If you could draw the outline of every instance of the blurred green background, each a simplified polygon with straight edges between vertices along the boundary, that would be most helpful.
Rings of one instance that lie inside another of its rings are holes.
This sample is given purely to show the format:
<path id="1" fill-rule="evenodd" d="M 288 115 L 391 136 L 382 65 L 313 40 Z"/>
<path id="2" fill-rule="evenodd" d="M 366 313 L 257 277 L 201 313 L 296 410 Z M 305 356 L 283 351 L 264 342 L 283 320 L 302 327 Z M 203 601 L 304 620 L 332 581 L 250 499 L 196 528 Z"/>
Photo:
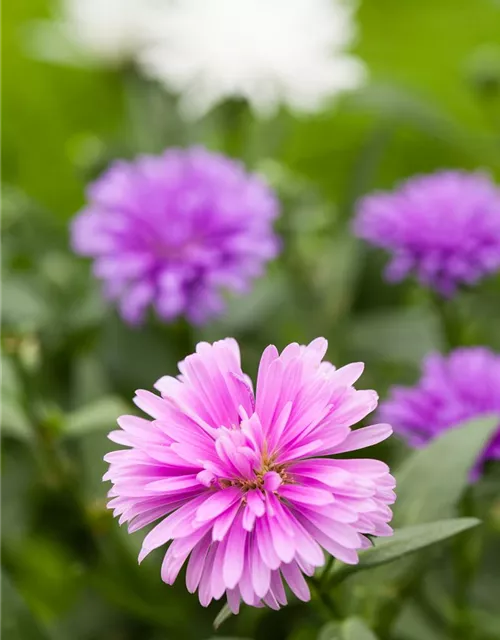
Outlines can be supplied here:
<path id="1" fill-rule="evenodd" d="M 176 114 L 174 98 L 129 70 L 109 71 L 48 64 L 30 56 L 30 22 L 49 16 L 53 5 L 46 0 L 3 2 L 3 133 L 2 542 L 2 624 L 7 640 L 107 640 L 208 639 L 213 636 L 212 621 L 221 603 L 204 610 L 179 581 L 174 588 L 160 583 L 158 553 L 139 569 L 135 558 L 143 533 L 128 536 L 106 513 L 102 455 L 112 447 L 105 437 L 137 388 L 148 388 L 163 374 L 175 372 L 176 362 L 191 351 L 195 342 L 233 335 L 241 342 L 246 372 L 254 375 L 261 350 L 270 343 L 306 342 L 321 334 L 330 340 L 329 359 L 338 365 L 361 359 L 368 364 L 363 384 L 384 394 L 390 384 L 415 381 L 423 355 L 446 344 L 430 299 L 410 283 L 388 287 L 381 278 L 384 259 L 353 239 L 348 226 L 357 197 L 377 187 L 388 188 L 412 174 L 443 168 L 484 168 L 500 179 L 500 2 L 496 0 L 362 0 L 358 10 L 359 36 L 355 51 L 369 66 L 370 80 L 365 88 L 339 100 L 330 111 L 298 119 L 283 111 L 270 121 L 257 121 L 246 111 L 235 124 L 224 105 L 199 122 L 187 125 Z M 200 330 L 181 323 L 164 327 L 153 319 L 141 329 L 129 329 L 103 304 L 87 263 L 71 254 L 68 247 L 68 222 L 84 202 L 84 186 L 113 159 L 195 142 L 242 157 L 252 169 L 263 172 L 277 190 L 284 210 L 277 227 L 285 242 L 285 251 L 247 298 L 228 301 L 228 313 Z M 477 512 L 489 522 L 490 531 L 473 594 L 475 636 L 468 625 L 462 638 L 500 638 L 498 603 L 500 596 L 500 510 L 498 474 L 476 486 Z M 317 638 L 321 623 L 313 607 L 295 604 L 278 613 L 246 610 L 217 631 L 217 637 L 306 640 Z M 464 343 L 482 343 L 500 351 L 500 284 L 498 277 L 463 295 L 453 304 L 464 327 Z M 460 637 L 444 632 L 411 591 L 390 635 L 398 640 L 435 640 Z M 445 611 L 450 581 L 446 554 L 441 553 L 424 586 Z M 407 454 L 396 440 L 377 452 L 394 463 Z M 386 597 L 404 600 L 400 592 L 387 590 Z M 325 630 L 320 640 L 337 638 Z"/>

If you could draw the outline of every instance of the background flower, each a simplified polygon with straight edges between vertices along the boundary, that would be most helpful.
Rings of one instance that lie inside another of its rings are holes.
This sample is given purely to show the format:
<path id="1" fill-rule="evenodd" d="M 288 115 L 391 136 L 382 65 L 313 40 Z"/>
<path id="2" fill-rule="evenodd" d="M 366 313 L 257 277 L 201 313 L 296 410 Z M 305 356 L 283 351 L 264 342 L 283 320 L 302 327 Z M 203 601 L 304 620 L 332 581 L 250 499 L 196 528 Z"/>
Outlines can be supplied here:
<path id="1" fill-rule="evenodd" d="M 166 4 L 152 25 L 151 42 L 141 56 L 142 65 L 146 73 L 159 79 L 170 89 L 182 95 L 181 107 L 186 115 L 200 116 L 221 100 L 229 98 L 245 98 L 258 113 L 265 115 L 276 110 L 280 103 L 301 111 L 316 111 L 326 99 L 342 91 L 357 87 L 364 79 L 364 67 L 357 59 L 344 52 L 354 39 L 355 27 L 352 17 L 352 4 L 338 0 L 184 0 Z"/>
<path id="2" fill-rule="evenodd" d="M 291 343 L 280 355 L 273 345 L 264 351 L 259 368 L 255 397 L 248 377 L 241 371 L 239 346 L 233 339 L 201 344 L 179 366 L 182 376 L 161 378 L 155 385 L 162 397 L 139 390 L 134 402 L 153 418 L 153 422 L 125 415 L 118 420 L 121 430 L 110 433 L 110 439 L 129 448 L 106 455 L 110 468 L 104 479 L 113 481 L 109 505 L 132 532 L 161 519 L 145 538 L 139 558 L 172 541 L 162 563 L 162 579 L 171 585 L 189 556 L 185 581 L 191 593 L 197 589 L 202 606 L 226 593 L 231 610 L 237 614 L 241 600 L 256 607 L 263 602 L 274 609 L 287 602 L 282 577 L 299 599 L 308 601 L 310 593 L 303 574 L 310 575 L 325 561 L 322 549 L 348 564 L 358 563 L 357 551 L 372 544 L 364 534 L 388 537 L 395 482 L 386 465 L 378 460 L 326 457 L 361 449 L 386 439 L 393 431 L 385 423 L 351 431 L 351 427 L 373 410 L 378 400 L 375 391 L 358 391 L 352 386 L 364 369 L 359 362 L 337 370 L 328 362 L 320 363 L 327 349 L 327 341 L 319 337 L 306 347 Z"/>
<path id="3" fill-rule="evenodd" d="M 272 230 L 272 222 L 278 213 L 278 204 L 272 192 L 258 176 L 246 174 L 240 163 L 198 147 L 185 150 L 169 150 L 159 156 L 141 156 L 133 162 L 117 162 L 88 188 L 89 205 L 76 217 L 72 227 L 73 248 L 79 253 L 95 258 L 94 273 L 105 282 L 104 290 L 106 298 L 119 301 L 120 312 L 129 323 L 142 322 L 147 307 L 152 304 L 161 318 L 169 320 L 184 314 L 193 322 L 198 323 L 223 310 L 221 288 L 244 293 L 251 280 L 262 273 L 264 264 L 278 253 L 278 241 Z"/>
<path id="4" fill-rule="evenodd" d="M 488 176 L 478 173 L 468 173 L 460 171 L 446 171 L 427 176 L 420 176 L 409 179 L 393 192 L 381 192 L 367 196 L 359 202 L 354 227 L 358 236 L 377 246 L 384 248 L 393 255 L 386 271 L 388 280 L 399 281 L 410 272 L 414 272 L 421 284 L 431 287 L 446 296 L 452 295 L 460 284 L 474 284 L 483 277 L 500 269 L 500 190 Z"/>
<path id="5" fill-rule="evenodd" d="M 390 421 L 396 431 L 403 435 L 412 446 L 422 446 L 448 429 L 473 417 L 500 412 L 500 356 L 485 347 L 457 348 L 447 356 L 436 354 L 428 356 L 424 362 L 422 376 L 419 382 L 413 387 L 394 386 L 387 400 L 381 403 L 379 413 L 381 419 Z M 500 459 L 500 427 L 497 435 L 487 446 L 478 465 L 487 459 Z"/>
<path id="6" fill-rule="evenodd" d="M 52 21 L 39 21 L 32 24 L 28 32 L 29 38 L 26 46 L 39 57 L 44 59 L 83 65 L 94 62 L 110 65 L 131 62 L 149 39 L 150 25 L 156 14 L 155 7 L 159 6 L 155 0 L 61 0 L 56 19 Z"/>

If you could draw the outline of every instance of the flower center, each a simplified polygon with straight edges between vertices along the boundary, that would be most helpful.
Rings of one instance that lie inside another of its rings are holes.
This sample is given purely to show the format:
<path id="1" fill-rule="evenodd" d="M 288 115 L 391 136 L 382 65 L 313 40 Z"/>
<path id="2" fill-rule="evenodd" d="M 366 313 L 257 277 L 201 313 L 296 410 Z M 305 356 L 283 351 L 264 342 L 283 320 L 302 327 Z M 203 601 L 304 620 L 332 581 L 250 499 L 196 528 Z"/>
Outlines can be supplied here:
<path id="1" fill-rule="evenodd" d="M 257 489 L 263 491 L 274 491 L 282 484 L 288 484 L 292 482 L 292 478 L 287 472 L 285 464 L 274 464 L 270 463 L 264 463 L 260 469 L 254 472 L 253 478 L 247 478 L 219 479 L 219 485 L 223 488 L 234 487 L 238 487 L 245 491 L 248 491 Z"/>

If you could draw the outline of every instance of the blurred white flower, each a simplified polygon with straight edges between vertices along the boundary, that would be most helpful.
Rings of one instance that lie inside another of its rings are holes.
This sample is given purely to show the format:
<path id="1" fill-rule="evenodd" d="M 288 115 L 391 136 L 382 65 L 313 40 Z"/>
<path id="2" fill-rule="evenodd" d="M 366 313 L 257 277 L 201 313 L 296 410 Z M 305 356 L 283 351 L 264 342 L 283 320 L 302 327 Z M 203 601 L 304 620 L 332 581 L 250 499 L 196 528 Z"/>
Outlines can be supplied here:
<path id="1" fill-rule="evenodd" d="M 48 60 L 81 65 L 92 63 L 115 65 L 133 60 L 145 44 L 151 32 L 151 24 L 155 18 L 154 8 L 166 4 L 163 0 L 61 0 L 55 21 L 39 21 L 31 25 L 28 34 L 28 47 L 37 57 Z"/>
<path id="2" fill-rule="evenodd" d="M 164 3 L 154 20 L 149 23 L 151 41 L 138 57 L 146 73 L 162 82 L 171 90 L 181 95 L 181 107 L 185 115 L 195 117 L 202 115 L 221 100 L 234 97 L 245 98 L 260 115 L 270 115 L 281 103 L 299 111 L 316 111 L 326 99 L 342 91 L 356 88 L 363 80 L 365 72 L 362 62 L 343 51 L 353 42 L 355 34 L 352 6 L 341 0 L 172 0 Z"/>

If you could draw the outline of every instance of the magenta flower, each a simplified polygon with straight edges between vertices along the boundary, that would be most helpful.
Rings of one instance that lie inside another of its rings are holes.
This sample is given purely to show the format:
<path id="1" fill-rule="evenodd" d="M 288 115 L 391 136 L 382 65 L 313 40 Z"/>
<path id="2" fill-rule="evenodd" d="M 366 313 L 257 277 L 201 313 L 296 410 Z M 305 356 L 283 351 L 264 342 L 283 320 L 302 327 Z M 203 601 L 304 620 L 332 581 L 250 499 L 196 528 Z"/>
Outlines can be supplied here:
<path id="1" fill-rule="evenodd" d="M 363 364 L 354 363 L 337 370 L 329 362 L 321 362 L 328 344 L 320 337 L 306 347 L 291 343 L 280 355 L 274 346 L 267 347 L 260 362 L 255 395 L 249 378 L 242 372 L 238 343 L 230 338 L 212 344 L 203 343 L 179 365 L 181 376 L 161 378 L 155 385 L 162 396 L 139 390 L 134 402 L 152 417 L 153 421 L 125 415 L 118 420 L 121 430 L 110 433 L 111 440 L 130 448 L 109 453 L 105 458 L 111 465 L 104 479 L 112 481 L 109 506 L 132 533 L 153 522 L 160 521 L 144 538 L 139 560 L 170 542 L 161 570 L 163 580 L 172 585 L 188 557 L 186 581 L 189 592 L 197 591 L 203 607 L 226 594 L 231 611 L 237 613 L 242 600 L 253 607 L 265 604 L 275 609 L 287 603 L 283 579 L 300 600 L 309 600 L 309 590 L 303 574 L 310 575 L 325 562 L 323 550 L 346 563 L 357 563 L 357 551 L 371 544 L 365 534 L 376 536 L 391 536 L 390 522 L 395 482 L 384 462 L 370 459 L 341 459 L 336 455 L 376 444 L 391 435 L 391 426 L 380 424 L 351 431 L 351 427 L 377 407 L 377 393 L 354 389 L 353 384 L 363 372 Z"/>
<path id="2" fill-rule="evenodd" d="M 354 227 L 356 234 L 371 243 L 392 253 L 392 258 L 386 270 L 386 278 L 391 281 L 401 281 L 412 271 L 421 284 L 434 289 L 444 296 L 452 296 L 460 284 L 472 285 L 487 275 L 497 272 L 500 268 L 500 189 L 484 174 L 455 171 L 445 171 L 430 175 L 411 178 L 392 193 L 383 192 L 370 195 L 362 199 L 358 204 Z"/>
<path id="3" fill-rule="evenodd" d="M 224 308 L 221 290 L 225 289 L 241 293 L 247 291 L 252 280 L 262 274 L 265 263 L 277 255 L 279 244 L 272 228 L 272 221 L 278 214 L 279 207 L 274 194 L 259 177 L 247 174 L 240 163 L 200 148 L 171 149 L 159 156 L 141 156 L 132 162 L 118 161 L 88 188 L 89 205 L 75 218 L 72 227 L 72 244 L 77 253 L 94 258 L 94 274 L 104 281 L 104 296 L 118 303 L 121 314 L 126 321 L 135 325 L 143 320 L 148 307 L 153 306 L 162 319 L 170 321 L 183 314 L 192 322 L 201 324 Z"/>
<path id="4" fill-rule="evenodd" d="M 396 431 L 403 435 L 411 446 L 418 447 L 426 445 L 432 439 L 447 430 L 469 419 L 482 415 L 500 412 L 500 356 L 485 348 L 479 347 L 458 348 L 448 355 L 434 354 L 427 357 L 423 364 L 423 373 L 421 379 L 414 387 L 393 387 L 388 400 L 380 404 L 379 414 L 383 420 L 390 420 Z M 500 459 L 500 427 L 492 441 L 488 444 L 476 466 L 474 477 L 478 475 L 484 461 L 488 459 Z"/>

